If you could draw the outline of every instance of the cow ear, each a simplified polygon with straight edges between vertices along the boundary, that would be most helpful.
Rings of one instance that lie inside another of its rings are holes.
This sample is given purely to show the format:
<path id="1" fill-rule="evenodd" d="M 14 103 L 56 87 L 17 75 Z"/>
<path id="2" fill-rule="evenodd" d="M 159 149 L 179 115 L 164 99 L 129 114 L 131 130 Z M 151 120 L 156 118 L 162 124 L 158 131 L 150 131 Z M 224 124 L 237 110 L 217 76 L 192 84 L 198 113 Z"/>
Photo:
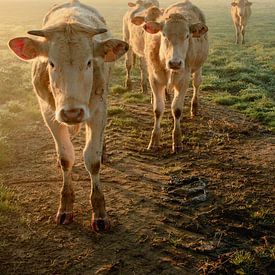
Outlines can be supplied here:
<path id="1" fill-rule="evenodd" d="M 135 7 L 136 5 L 136 4 L 132 2 L 128 2 L 128 6 L 131 7 Z"/>
<path id="2" fill-rule="evenodd" d="M 237 3 L 236 2 L 232 2 L 231 5 L 233 7 L 237 6 Z"/>
<path id="3" fill-rule="evenodd" d="M 155 34 L 158 33 L 161 29 L 162 31 L 162 24 L 158 22 L 156 22 L 152 21 L 147 23 L 142 27 L 146 30 L 145 31 L 151 34 Z"/>
<path id="4" fill-rule="evenodd" d="M 16 54 L 16 56 L 25 61 L 31 60 L 41 55 L 45 55 L 44 47 L 44 43 L 40 41 L 36 40 L 26 37 L 16 37 L 18 38 L 11 39 L 8 43 L 9 48 Z"/>
<path id="5" fill-rule="evenodd" d="M 128 43 L 125 42 L 121 40 L 115 39 L 111 39 L 100 42 L 96 42 L 96 45 L 94 49 L 94 53 L 95 57 L 101 56 L 104 60 L 106 62 L 112 62 L 116 60 L 126 53 L 128 51 L 129 47 Z"/>
<path id="6" fill-rule="evenodd" d="M 142 16 L 137 16 L 133 18 L 132 18 L 131 22 L 136 25 L 138 26 L 142 25 L 145 21 L 145 18 Z"/>
<path id="7" fill-rule="evenodd" d="M 190 32 L 191 32 L 193 37 L 200 37 L 208 31 L 208 27 L 205 24 L 201 23 L 198 23 L 190 25 Z"/>

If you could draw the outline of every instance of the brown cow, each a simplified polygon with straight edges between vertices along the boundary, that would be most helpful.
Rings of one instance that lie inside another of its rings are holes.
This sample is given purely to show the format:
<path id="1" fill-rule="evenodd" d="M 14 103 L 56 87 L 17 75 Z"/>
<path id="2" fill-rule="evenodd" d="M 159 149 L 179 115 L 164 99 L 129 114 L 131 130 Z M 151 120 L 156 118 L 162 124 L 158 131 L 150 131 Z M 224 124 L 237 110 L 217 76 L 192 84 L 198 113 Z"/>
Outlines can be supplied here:
<path id="1" fill-rule="evenodd" d="M 245 42 L 244 35 L 245 37 L 245 31 L 248 20 L 251 15 L 251 7 L 252 3 L 246 0 L 235 0 L 235 1 L 231 3 L 231 16 L 235 27 L 236 33 L 236 44 L 244 44 Z"/>
<path id="2" fill-rule="evenodd" d="M 105 22 L 96 9 L 82 4 L 78 0 L 74 0 L 69 3 L 54 6 L 44 18 L 42 29 L 27 32 L 40 38 L 36 39 L 27 37 L 18 37 L 9 41 L 9 48 L 22 60 L 32 60 L 32 81 L 44 120 L 54 139 L 59 160 L 63 174 L 63 185 L 61 191 L 60 203 L 56 218 L 58 224 L 67 224 L 73 221 L 73 213 L 74 193 L 71 176 L 71 172 L 75 159 L 74 148 L 70 138 L 69 129 L 70 125 L 78 125 L 85 122 L 86 128 L 86 145 L 84 151 L 85 166 L 91 178 L 92 228 L 96 231 L 108 230 L 110 224 L 105 209 L 105 202 L 99 177 L 103 143 L 103 135 L 106 122 L 106 112 L 109 76 L 111 64 L 105 62 L 112 62 L 124 54 L 128 48 L 128 43 L 116 39 L 112 39 Z"/>
<path id="3" fill-rule="evenodd" d="M 130 47 L 126 55 L 125 63 L 126 69 L 126 74 L 125 87 L 131 90 L 132 88 L 131 71 L 134 61 L 134 55 L 139 57 L 140 59 L 141 80 L 141 84 L 142 92 L 147 93 L 147 82 L 148 76 L 146 63 L 144 55 L 144 29 L 141 27 L 136 25 L 131 22 L 132 18 L 134 18 L 136 14 L 147 9 L 153 5 L 158 7 L 159 5 L 158 0 L 137 0 L 136 3 L 129 2 L 128 5 L 130 8 L 126 13 L 123 18 L 123 40 L 129 43 Z"/>
<path id="4" fill-rule="evenodd" d="M 174 120 L 174 127 L 172 137 L 173 141 L 172 150 L 179 153 L 183 148 L 181 138 L 180 120 L 182 115 L 183 105 L 184 99 L 191 75 L 193 76 L 193 87 L 194 91 L 191 106 L 191 116 L 196 115 L 198 106 L 198 97 L 199 89 L 202 79 L 202 66 L 208 55 L 208 42 L 207 33 L 208 29 L 205 23 L 205 18 L 201 10 L 188 1 L 184 2 L 175 4 L 167 8 L 164 12 L 162 22 L 157 22 L 153 21 L 144 23 L 143 27 L 148 34 L 145 37 L 145 54 L 148 67 L 149 79 L 153 94 L 154 125 L 148 149 L 158 149 L 160 141 L 160 123 L 164 112 L 165 102 L 165 90 L 167 86 L 169 90 L 174 90 L 174 97 L 171 108 Z M 140 24 L 141 18 L 138 14 L 138 24 Z M 135 18 L 131 21 L 135 24 Z"/>

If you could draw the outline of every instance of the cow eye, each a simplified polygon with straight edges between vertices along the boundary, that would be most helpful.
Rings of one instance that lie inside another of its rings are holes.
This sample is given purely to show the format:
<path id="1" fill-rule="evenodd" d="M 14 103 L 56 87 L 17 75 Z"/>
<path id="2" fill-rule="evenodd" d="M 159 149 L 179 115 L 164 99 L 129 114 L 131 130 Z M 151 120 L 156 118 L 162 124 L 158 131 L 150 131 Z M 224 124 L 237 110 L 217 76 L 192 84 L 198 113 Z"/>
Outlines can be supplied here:
<path id="1" fill-rule="evenodd" d="M 53 62 L 51 61 L 49 61 L 49 66 L 50 64 L 51 68 L 54 68 L 55 66 Z"/>
<path id="2" fill-rule="evenodd" d="M 187 34 L 186 37 L 187 40 L 189 38 L 189 34 Z"/>
<path id="3" fill-rule="evenodd" d="M 92 65 L 92 61 L 90 59 L 87 63 L 87 67 L 90 68 Z"/>

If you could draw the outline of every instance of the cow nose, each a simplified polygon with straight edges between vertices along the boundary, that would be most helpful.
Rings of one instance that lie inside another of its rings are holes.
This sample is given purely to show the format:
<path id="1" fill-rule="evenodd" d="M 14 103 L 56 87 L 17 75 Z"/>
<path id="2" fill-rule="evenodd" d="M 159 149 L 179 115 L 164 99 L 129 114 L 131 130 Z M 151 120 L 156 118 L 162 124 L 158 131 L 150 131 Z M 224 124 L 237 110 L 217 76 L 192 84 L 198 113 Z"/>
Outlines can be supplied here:
<path id="1" fill-rule="evenodd" d="M 62 109 L 60 112 L 61 117 L 64 122 L 71 123 L 78 123 L 82 122 L 84 115 L 84 110 L 81 108 L 76 108 L 67 110 Z"/>
<path id="2" fill-rule="evenodd" d="M 181 68 L 182 62 L 181 60 L 170 60 L 168 63 L 170 69 L 174 69 L 176 70 Z"/>

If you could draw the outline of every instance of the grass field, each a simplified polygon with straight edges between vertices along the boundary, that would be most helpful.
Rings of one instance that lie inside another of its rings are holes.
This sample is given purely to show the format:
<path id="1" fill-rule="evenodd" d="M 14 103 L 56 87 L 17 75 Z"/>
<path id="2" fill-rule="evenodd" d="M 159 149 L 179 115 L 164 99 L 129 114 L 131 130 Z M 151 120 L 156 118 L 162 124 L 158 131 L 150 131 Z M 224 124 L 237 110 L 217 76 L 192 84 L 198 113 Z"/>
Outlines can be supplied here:
<path id="1" fill-rule="evenodd" d="M 274 135 L 275 127 L 275 36 L 274 20 L 275 2 L 271 0 L 253 1 L 252 13 L 247 30 L 246 44 L 242 46 L 234 44 L 234 30 L 230 16 L 230 1 L 224 0 L 211 1 L 205 0 L 193 0 L 205 13 L 209 30 L 210 49 L 209 56 L 203 70 L 203 80 L 201 96 L 209 109 L 201 111 L 202 117 L 196 121 L 201 128 L 193 129 L 193 122 L 185 118 L 187 126 L 195 131 L 186 130 L 182 139 L 188 151 L 198 152 L 202 159 L 209 153 L 213 157 L 205 160 L 211 167 L 209 174 L 218 164 L 214 153 L 217 145 L 226 156 L 228 147 L 241 144 L 238 138 L 242 138 L 242 142 L 253 134 L 254 129 L 262 129 L 265 135 Z M 53 3 L 60 3 L 64 1 L 28 0 L 12 0 L 8 1 L 0 0 L 0 163 L 1 167 L 16 171 L 24 161 L 20 157 L 17 150 L 31 147 L 26 133 L 34 133 L 32 128 L 42 124 L 36 97 L 32 91 L 30 75 L 31 64 L 20 61 L 8 50 L 7 41 L 16 36 L 24 36 L 28 30 L 40 28 L 44 15 Z M 274 218 L 273 209 L 266 204 L 261 207 L 261 198 L 253 197 L 253 189 L 246 198 L 242 191 L 247 180 L 254 176 L 264 189 L 265 179 L 261 172 L 266 176 L 267 185 L 272 179 L 264 159 L 257 163 L 257 156 L 253 156 L 258 170 L 254 172 L 245 167 L 246 173 L 236 184 L 240 184 L 238 192 L 231 187 L 232 194 L 227 198 L 216 185 L 212 187 L 232 207 L 234 199 L 241 199 L 243 209 L 233 208 L 238 212 L 229 214 L 235 217 L 244 213 L 245 222 L 249 223 L 247 234 L 252 236 L 247 247 L 242 243 L 232 251 L 221 251 L 217 261 L 225 262 L 225 266 L 238 274 L 256 274 L 260 270 L 264 270 L 265 265 L 274 265 L 274 249 L 257 230 L 262 228 L 274 228 Z M 151 131 L 141 127 L 146 121 L 136 109 L 140 108 L 142 114 L 150 113 L 150 122 L 152 119 L 151 114 L 150 95 L 144 95 L 139 92 L 139 70 L 134 68 L 135 91 L 128 91 L 123 88 L 124 78 L 124 58 L 115 63 L 109 98 L 110 103 L 108 111 L 109 117 L 107 132 L 107 140 L 125 157 L 122 147 L 136 153 L 145 148 Z M 0 175 L 0 224 L 8 223 L 9 216 L 20 217 L 18 223 L 28 232 L 27 236 L 31 239 L 32 230 L 31 223 L 32 201 L 22 203 L 12 189 L 4 184 L 3 175 Z M 114 1 L 104 0 L 82 1 L 98 8 L 107 21 L 115 37 L 122 38 L 122 17 L 127 9 L 127 1 L 119 0 Z M 183 238 L 176 229 L 172 229 L 163 237 L 158 239 L 157 232 L 153 244 L 161 248 L 164 244 L 170 247 L 175 259 L 178 249 L 185 252 L 191 248 L 182 247 Z M 155 169 L 169 175 L 182 168 L 183 164 L 179 158 L 166 159 L 170 156 L 164 152 L 161 162 L 164 166 L 158 165 L 159 158 L 150 160 L 157 163 Z M 232 167 L 226 164 L 219 168 L 225 176 L 217 179 L 217 182 L 230 178 L 232 168 L 238 173 L 239 166 L 232 161 Z M 65 274 L 68 266 L 71 274 L 75 271 L 65 259 L 60 262 L 64 266 L 59 269 L 54 261 L 49 263 L 50 269 Z M 163 119 L 165 145 L 170 139 L 171 117 Z M 226 118 L 222 118 L 223 124 L 214 118 L 212 110 L 223 110 L 223 105 L 226 111 Z M 248 126 L 240 124 L 233 119 L 244 114 L 244 119 L 238 121 L 252 121 Z M 6 249 L 10 240 L 0 240 L 0 253 Z M 165 7 L 176 1 L 160 0 L 161 6 Z M 121 156 L 111 152 L 112 160 L 119 162 Z M 21 206 L 29 209 L 28 214 L 18 212 Z M 210 258 L 210 254 L 203 257 L 205 268 Z M 129 140 L 121 141 L 120 133 L 124 133 Z M 255 244 L 257 237 L 261 238 L 261 244 Z M 239 162 L 245 161 L 246 155 L 240 157 Z M 46 273 L 48 266 L 37 273 Z M 205 224 L 213 229 L 213 235 L 217 234 L 206 220 Z M 22 235 L 23 244 L 29 240 Z M 34 137 L 30 137 L 34 145 L 37 146 Z M 75 263 L 82 260 L 75 255 Z M 146 239 L 146 235 L 137 235 L 137 237 Z M 32 177 L 32 170 L 25 176 Z M 118 273 L 96 273 L 99 274 L 124 274 Z M 123 167 L 119 167 L 120 173 L 124 172 Z M 31 151 L 34 157 L 39 153 Z M 255 236 L 249 231 L 255 229 Z M 35 202 L 36 194 L 31 193 Z M 37 235 L 37 245 L 41 241 Z M 197 255 L 197 250 L 189 255 Z M 81 232 L 84 241 L 85 232 Z M 100 239 L 94 238 L 95 244 Z M 203 216 L 207 220 L 208 213 Z M 20 141 L 19 146 L 14 140 Z M 231 161 L 229 152 L 227 158 Z M 195 163 L 189 170 L 194 169 Z M 250 151 L 243 151 L 249 155 Z M 274 162 L 274 155 L 270 162 Z M 223 233 L 223 226 L 219 228 Z M 16 268 L 12 272 L 19 272 Z M 131 141 L 135 146 L 131 147 Z M 143 242 L 139 239 L 141 246 Z M 71 246 L 75 245 L 73 240 Z M 274 241 L 274 236 L 270 239 Z M 203 274 L 203 269 L 199 271 Z"/>

